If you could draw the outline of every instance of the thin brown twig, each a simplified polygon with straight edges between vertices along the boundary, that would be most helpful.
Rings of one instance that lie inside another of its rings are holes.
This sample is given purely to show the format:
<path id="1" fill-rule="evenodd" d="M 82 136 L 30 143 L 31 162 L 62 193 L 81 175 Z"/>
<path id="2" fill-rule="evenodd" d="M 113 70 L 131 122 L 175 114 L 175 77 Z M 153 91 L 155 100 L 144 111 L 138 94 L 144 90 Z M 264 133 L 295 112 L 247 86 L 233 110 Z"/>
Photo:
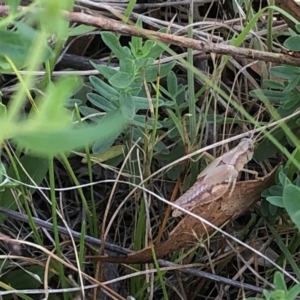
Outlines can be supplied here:
<path id="1" fill-rule="evenodd" d="M 286 64 L 300 66 L 300 59 L 287 54 L 274 53 L 250 49 L 232 46 L 220 43 L 214 43 L 197 40 L 180 36 L 148 30 L 143 29 L 121 23 L 114 20 L 98 16 L 96 17 L 82 13 L 68 12 L 64 14 L 68 20 L 84 24 L 95 26 L 106 30 L 110 30 L 115 32 L 132 36 L 136 36 L 150 38 L 169 44 L 175 45 L 186 48 L 190 48 L 195 50 L 199 50 L 206 52 L 232 56 L 237 57 L 241 57 L 271 62 L 275 62 L 279 64 Z"/>
<path id="2" fill-rule="evenodd" d="M 83 13 L 73 12 L 64 12 L 64 16 L 70 21 L 93 26 L 103 29 L 127 35 L 154 39 L 164 43 L 175 45 L 186 48 L 190 48 L 195 50 L 199 50 L 204 52 L 225 55 L 229 55 L 235 57 L 249 58 L 255 60 L 270 62 L 274 62 L 278 64 L 285 64 L 297 66 L 300 66 L 300 58 L 298 58 L 288 54 L 274 53 L 239 47 L 237 47 L 221 43 L 211 43 L 175 35 L 148 30 L 124 24 L 115 20 L 103 17 L 100 15 L 94 16 Z M 9 12 L 9 6 L 0 6 L 0 16 L 7 15 Z M 20 11 L 25 7 L 19 7 Z"/>

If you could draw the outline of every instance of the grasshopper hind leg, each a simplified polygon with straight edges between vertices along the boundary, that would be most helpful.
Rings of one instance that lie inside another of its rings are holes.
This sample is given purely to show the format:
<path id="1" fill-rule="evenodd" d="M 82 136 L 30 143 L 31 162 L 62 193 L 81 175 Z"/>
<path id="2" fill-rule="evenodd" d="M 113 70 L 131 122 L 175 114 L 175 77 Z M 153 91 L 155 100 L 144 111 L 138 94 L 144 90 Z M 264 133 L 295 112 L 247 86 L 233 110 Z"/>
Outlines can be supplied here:
<path id="1" fill-rule="evenodd" d="M 236 176 L 235 178 L 232 179 L 230 193 L 229 192 L 229 197 L 231 197 L 235 187 L 237 180 Z"/>

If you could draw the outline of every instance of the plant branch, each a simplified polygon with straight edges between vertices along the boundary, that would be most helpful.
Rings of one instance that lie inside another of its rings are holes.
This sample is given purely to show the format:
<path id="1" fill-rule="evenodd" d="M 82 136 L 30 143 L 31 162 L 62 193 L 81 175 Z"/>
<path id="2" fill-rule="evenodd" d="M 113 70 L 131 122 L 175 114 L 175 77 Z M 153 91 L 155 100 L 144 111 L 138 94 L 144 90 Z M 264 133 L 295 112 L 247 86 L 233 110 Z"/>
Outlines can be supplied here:
<path id="1" fill-rule="evenodd" d="M 234 57 L 250 58 L 250 59 L 268 62 L 274 62 L 278 64 L 285 64 L 297 66 L 300 66 L 300 59 L 292 55 L 288 54 L 274 53 L 238 47 L 232 46 L 226 44 L 218 43 L 206 42 L 180 36 L 143 29 L 121 23 L 113 19 L 106 18 L 100 15 L 94 16 L 83 13 L 73 12 L 64 12 L 65 17 L 70 21 L 93 26 L 106 30 L 115 32 L 126 35 L 142 37 L 151 39 L 155 39 L 161 42 L 201 51 L 208 53 L 212 53 L 224 55 L 230 55 Z M 0 6 L 0 16 L 7 15 L 9 12 L 9 6 Z M 25 7 L 19 7 L 20 11 Z"/>

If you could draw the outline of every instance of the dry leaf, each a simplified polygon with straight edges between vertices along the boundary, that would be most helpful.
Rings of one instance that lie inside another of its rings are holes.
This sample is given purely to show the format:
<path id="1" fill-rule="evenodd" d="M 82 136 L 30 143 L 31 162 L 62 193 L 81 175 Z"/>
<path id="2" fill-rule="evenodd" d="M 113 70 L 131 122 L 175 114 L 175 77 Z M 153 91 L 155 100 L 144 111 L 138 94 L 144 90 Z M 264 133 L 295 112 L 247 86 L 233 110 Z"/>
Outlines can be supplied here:
<path id="1" fill-rule="evenodd" d="M 202 204 L 194 208 L 192 212 L 200 216 L 216 226 L 221 227 L 226 221 L 235 219 L 249 209 L 253 204 L 261 199 L 261 193 L 271 185 L 274 179 L 275 169 L 272 172 L 264 177 L 246 181 L 241 181 L 237 183 L 231 196 L 229 197 L 230 190 L 220 198 L 210 203 Z M 197 240 L 213 230 L 212 229 L 190 215 L 186 215 L 179 223 L 170 234 L 168 240 L 159 243 L 153 246 L 158 259 L 188 245 L 197 242 Z M 134 252 L 125 257 L 100 256 L 86 257 L 95 260 L 102 261 L 106 261 L 118 263 L 144 263 L 153 261 L 151 249 L 152 248 L 148 247 L 140 251 Z"/>

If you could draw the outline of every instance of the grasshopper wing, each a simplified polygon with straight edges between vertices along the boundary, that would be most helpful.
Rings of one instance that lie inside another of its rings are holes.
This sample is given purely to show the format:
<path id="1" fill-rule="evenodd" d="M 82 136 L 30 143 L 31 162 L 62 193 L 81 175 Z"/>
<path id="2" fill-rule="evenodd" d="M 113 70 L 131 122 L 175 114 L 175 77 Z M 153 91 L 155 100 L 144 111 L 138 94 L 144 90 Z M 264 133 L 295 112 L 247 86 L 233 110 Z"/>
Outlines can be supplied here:
<path id="1" fill-rule="evenodd" d="M 214 186 L 219 184 L 231 182 L 238 176 L 238 171 L 231 165 L 219 164 L 216 168 L 212 169 L 208 172 L 207 172 L 205 176 L 201 178 L 198 179 L 201 180 L 203 184 L 206 184 Z M 200 177 L 201 173 L 199 176 Z"/>
<path id="2" fill-rule="evenodd" d="M 212 202 L 216 200 L 225 194 L 228 189 L 229 184 L 222 184 L 214 186 L 201 184 L 202 182 L 196 181 L 194 185 L 185 193 L 175 201 L 175 204 L 187 210 L 192 210 L 196 207 L 203 204 Z M 174 208 L 172 215 L 173 217 L 177 217 L 183 214 L 181 210 Z"/>
<path id="3" fill-rule="evenodd" d="M 202 179 L 221 164 L 222 164 L 222 160 L 219 156 L 219 158 L 214 159 L 211 163 L 207 165 L 205 169 L 198 175 L 197 179 L 200 180 Z"/>

